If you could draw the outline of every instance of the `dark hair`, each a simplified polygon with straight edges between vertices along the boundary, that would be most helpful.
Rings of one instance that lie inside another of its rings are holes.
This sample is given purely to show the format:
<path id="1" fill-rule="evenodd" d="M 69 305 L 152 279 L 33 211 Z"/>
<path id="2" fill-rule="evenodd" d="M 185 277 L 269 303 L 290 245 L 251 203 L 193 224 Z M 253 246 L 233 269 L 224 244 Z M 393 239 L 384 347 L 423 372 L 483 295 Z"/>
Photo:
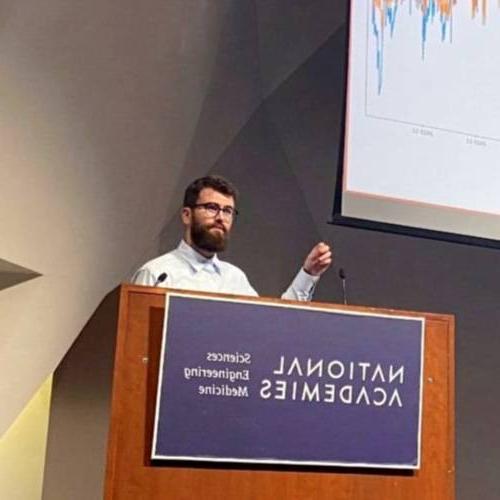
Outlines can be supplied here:
<path id="1" fill-rule="evenodd" d="M 227 196 L 233 197 L 236 204 L 236 202 L 239 194 L 235 186 L 225 178 L 215 175 L 209 175 L 195 180 L 186 188 L 184 196 L 183 207 L 193 207 L 197 202 L 200 192 L 205 188 L 210 188 Z"/>

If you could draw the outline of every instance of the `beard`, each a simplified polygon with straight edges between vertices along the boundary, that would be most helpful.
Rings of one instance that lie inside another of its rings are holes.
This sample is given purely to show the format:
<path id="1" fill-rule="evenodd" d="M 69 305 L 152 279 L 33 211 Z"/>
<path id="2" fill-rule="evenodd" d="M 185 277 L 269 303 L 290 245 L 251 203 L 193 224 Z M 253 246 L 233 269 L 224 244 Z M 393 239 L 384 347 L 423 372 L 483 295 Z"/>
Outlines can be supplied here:
<path id="1" fill-rule="evenodd" d="M 229 237 L 225 228 L 216 224 L 205 225 L 198 222 L 199 221 L 194 221 L 190 230 L 191 240 L 195 246 L 202 250 L 215 253 L 225 251 Z M 218 227 L 223 231 L 214 233 L 209 230 L 214 227 Z"/>

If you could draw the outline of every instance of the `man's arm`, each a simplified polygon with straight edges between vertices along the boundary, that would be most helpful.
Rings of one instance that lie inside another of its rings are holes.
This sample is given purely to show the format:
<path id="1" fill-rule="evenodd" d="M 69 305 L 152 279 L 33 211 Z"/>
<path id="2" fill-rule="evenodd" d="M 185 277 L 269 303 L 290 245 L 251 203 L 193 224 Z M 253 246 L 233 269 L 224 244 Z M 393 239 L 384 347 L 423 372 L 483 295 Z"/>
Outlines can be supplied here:
<path id="1" fill-rule="evenodd" d="M 136 272 L 132 278 L 131 283 L 139 285 L 151 286 L 155 286 L 157 282 L 157 277 L 147 268 L 143 267 Z"/>
<path id="2" fill-rule="evenodd" d="M 306 258 L 303 266 L 286 291 L 282 294 L 281 298 L 286 299 L 302 301 L 307 301 L 312 299 L 313 293 L 316 285 L 320 277 L 330 266 L 332 262 L 332 253 L 330 248 L 325 242 L 320 242 L 313 248 Z"/>

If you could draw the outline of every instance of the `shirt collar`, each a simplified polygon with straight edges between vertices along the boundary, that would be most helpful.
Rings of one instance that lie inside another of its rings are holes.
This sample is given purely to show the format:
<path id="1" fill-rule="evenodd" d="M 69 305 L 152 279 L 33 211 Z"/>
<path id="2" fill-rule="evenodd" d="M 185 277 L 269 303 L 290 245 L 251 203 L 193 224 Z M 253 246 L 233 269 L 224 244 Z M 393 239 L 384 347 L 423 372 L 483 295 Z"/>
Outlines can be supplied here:
<path id="1" fill-rule="evenodd" d="M 205 267 L 211 267 L 220 274 L 221 270 L 220 261 L 216 253 L 211 259 L 204 256 L 198 252 L 192 247 L 186 243 L 184 239 L 182 239 L 177 248 L 180 254 L 193 269 L 196 273 Z"/>

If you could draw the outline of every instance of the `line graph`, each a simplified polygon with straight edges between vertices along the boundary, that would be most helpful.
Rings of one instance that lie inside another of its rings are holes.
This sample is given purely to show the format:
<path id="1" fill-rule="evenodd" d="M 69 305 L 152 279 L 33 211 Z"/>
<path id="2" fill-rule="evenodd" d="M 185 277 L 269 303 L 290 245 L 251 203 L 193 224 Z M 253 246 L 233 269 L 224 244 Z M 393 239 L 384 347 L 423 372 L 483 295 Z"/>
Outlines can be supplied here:
<path id="1" fill-rule="evenodd" d="M 376 51 L 375 63 L 378 76 L 377 83 L 377 90 L 380 95 L 383 88 L 384 64 L 384 51 L 387 34 L 392 39 L 394 34 L 398 17 L 407 4 L 407 15 L 415 18 L 415 22 L 420 21 L 421 43 L 421 58 L 425 59 L 426 47 L 430 29 L 436 25 L 442 42 L 448 41 L 452 43 L 453 22 L 454 12 L 457 8 L 465 8 L 465 0 L 458 4 L 458 0 L 372 0 L 370 19 L 371 33 L 375 40 Z M 470 0 L 470 19 L 474 21 L 480 18 L 482 24 L 486 24 L 488 11 L 488 0 Z M 500 0 L 496 0 L 499 8 Z"/>
<path id="2" fill-rule="evenodd" d="M 500 46 L 500 0 L 365 0 L 366 65 L 365 84 L 365 113 L 367 117 L 376 118 L 490 140 L 500 141 L 500 56 L 496 48 Z"/>
<path id="3" fill-rule="evenodd" d="M 461 234 L 500 238 L 499 222 L 500 206 L 500 91 L 500 5 L 498 0 L 351 0 L 348 78 L 346 116 L 345 180 L 343 208 L 350 216 Z"/>

